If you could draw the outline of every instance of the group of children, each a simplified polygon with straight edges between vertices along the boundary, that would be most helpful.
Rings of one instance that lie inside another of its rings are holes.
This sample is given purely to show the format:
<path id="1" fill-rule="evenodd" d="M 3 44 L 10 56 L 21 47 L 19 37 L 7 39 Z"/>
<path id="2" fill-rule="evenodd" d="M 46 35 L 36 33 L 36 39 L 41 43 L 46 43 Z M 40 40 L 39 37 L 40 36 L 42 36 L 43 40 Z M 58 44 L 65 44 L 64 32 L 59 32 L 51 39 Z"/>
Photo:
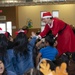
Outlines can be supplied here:
<path id="1" fill-rule="evenodd" d="M 0 64 L 2 64 L 2 65 L 0 65 L 0 73 L 1 75 L 24 75 L 27 74 L 28 72 L 31 71 L 31 69 L 33 69 L 34 68 L 34 61 L 33 61 L 33 56 L 36 55 L 33 53 L 33 50 L 34 50 L 34 46 L 36 46 L 35 43 L 37 39 L 36 33 L 34 32 L 31 33 L 31 40 L 28 40 L 28 37 L 26 36 L 26 34 L 24 30 L 21 29 L 21 30 L 17 31 L 16 37 L 14 38 L 13 42 L 12 42 L 9 40 L 8 39 L 6 35 L 8 33 L 4 32 L 4 31 L 0 30 Z M 45 37 L 45 41 L 44 44 L 46 44 L 44 45 L 44 48 L 41 49 L 38 54 L 36 59 L 38 59 L 36 61 L 37 64 L 36 65 L 39 63 L 39 60 L 41 56 L 42 58 L 46 58 L 52 61 L 55 60 L 56 57 L 58 53 L 57 49 L 54 47 L 54 45 L 56 41 L 56 39 L 53 34 L 48 35 Z M 10 41 L 11 43 L 9 44 L 9 41 Z M 13 46 L 10 46 L 10 45 L 13 45 Z M 13 44 L 10 44 L 13 43 Z M 10 46 L 10 47 L 9 47 Z M 36 50 L 36 49 L 35 49 Z"/>
<path id="2" fill-rule="evenodd" d="M 29 42 L 27 37 L 25 33 L 24 34 L 24 30 L 19 30 L 17 35 L 13 42 L 13 48 L 9 48 L 8 50 L 8 40 L 5 34 L 5 32 L 1 31 L 0 34 L 0 61 L 5 64 L 4 65 L 5 68 L 3 68 L 1 67 L 0 69 L 3 73 L 0 74 L 2 75 L 22 75 L 26 73 L 32 69 L 33 68 L 34 68 L 33 60 L 32 55 L 33 57 L 32 52 L 36 39 L 35 35 L 36 34 L 32 33 L 32 40 Z M 6 69 L 7 73 L 9 71 L 14 72 L 11 74 L 3 74 L 5 73 L 1 70 L 4 69 Z"/>
<path id="3" fill-rule="evenodd" d="M 16 36 L 13 41 L 12 38 L 11 37 L 9 34 L 9 33 L 2 31 L 2 29 L 0 29 L 0 65 L 1 63 L 0 68 L 0 75 L 25 75 L 29 72 L 35 67 L 39 65 L 39 60 L 40 62 L 42 58 L 43 60 L 43 58 L 48 60 L 51 61 L 52 65 L 53 65 L 52 61 L 53 61 L 59 56 L 57 55 L 61 55 L 66 52 L 75 52 L 75 35 L 74 35 L 72 30 L 70 26 L 66 23 L 61 20 L 57 19 L 58 18 L 53 18 L 50 12 L 46 12 L 44 13 L 43 14 L 42 21 L 46 24 L 45 28 L 42 33 L 41 31 L 39 35 L 35 35 L 37 34 L 34 32 L 31 33 L 31 39 L 28 39 L 27 35 L 26 37 L 27 32 L 23 29 L 21 29 L 16 32 Z M 40 38 L 44 37 L 44 39 L 42 39 Z M 37 40 L 39 39 L 40 41 L 38 42 Z M 9 40 L 10 38 L 11 38 L 11 40 Z M 42 48 L 39 47 L 43 46 L 42 47 Z M 37 54 L 35 53 L 36 51 L 37 53 Z M 57 45 L 57 50 L 56 48 Z M 49 33 L 51 34 L 48 34 Z"/>

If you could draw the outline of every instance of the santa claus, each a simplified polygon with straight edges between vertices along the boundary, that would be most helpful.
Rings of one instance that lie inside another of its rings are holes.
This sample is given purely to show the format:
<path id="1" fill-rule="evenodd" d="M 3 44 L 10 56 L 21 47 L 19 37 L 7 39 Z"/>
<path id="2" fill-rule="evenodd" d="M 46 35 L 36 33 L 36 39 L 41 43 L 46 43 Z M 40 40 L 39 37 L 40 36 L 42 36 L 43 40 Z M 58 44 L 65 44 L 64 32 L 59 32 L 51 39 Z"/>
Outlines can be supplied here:
<path id="1" fill-rule="evenodd" d="M 72 29 L 71 29 L 70 25 L 61 20 L 57 18 L 52 17 L 51 13 L 49 12 L 44 12 L 42 17 L 42 21 L 45 23 L 46 23 L 44 30 L 40 33 L 38 37 L 41 38 L 45 36 L 46 36 L 47 33 L 51 30 L 54 35 L 59 37 L 57 39 L 58 43 L 57 48 L 59 52 L 59 56 L 60 55 L 66 52 L 75 52 L 75 36 Z"/>

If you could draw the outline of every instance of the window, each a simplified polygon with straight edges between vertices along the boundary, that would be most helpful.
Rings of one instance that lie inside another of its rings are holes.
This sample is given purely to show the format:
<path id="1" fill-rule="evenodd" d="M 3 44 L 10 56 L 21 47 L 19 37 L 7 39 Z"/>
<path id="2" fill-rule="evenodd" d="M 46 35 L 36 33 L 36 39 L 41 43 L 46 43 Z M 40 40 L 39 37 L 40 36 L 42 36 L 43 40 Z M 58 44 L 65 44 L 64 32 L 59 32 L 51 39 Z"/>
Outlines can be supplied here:
<path id="1" fill-rule="evenodd" d="M 9 34 L 12 35 L 12 22 L 8 21 L 10 22 L 6 22 L 7 24 L 6 23 L 7 27 L 7 32 L 11 33 Z"/>
<path id="2" fill-rule="evenodd" d="M 52 13 L 53 17 L 59 17 L 59 11 L 57 10 L 53 10 Z"/>
<path id="3" fill-rule="evenodd" d="M 6 23 L 0 23 L 0 29 L 1 27 L 3 31 L 6 31 Z"/>
<path id="4" fill-rule="evenodd" d="M 12 35 L 12 22 L 10 21 L 8 22 L 0 23 L 0 29 L 1 27 L 3 31 L 7 31 L 11 34 L 9 35 Z"/>

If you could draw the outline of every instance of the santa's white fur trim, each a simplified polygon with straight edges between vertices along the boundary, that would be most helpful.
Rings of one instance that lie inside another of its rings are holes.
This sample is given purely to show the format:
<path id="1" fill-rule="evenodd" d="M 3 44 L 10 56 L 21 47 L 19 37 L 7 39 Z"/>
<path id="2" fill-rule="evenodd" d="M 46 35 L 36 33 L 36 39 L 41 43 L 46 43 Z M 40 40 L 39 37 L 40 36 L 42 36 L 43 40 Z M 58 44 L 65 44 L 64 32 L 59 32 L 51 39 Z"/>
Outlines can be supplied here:
<path id="1" fill-rule="evenodd" d="M 41 18 L 51 18 L 53 16 L 44 16 Z"/>

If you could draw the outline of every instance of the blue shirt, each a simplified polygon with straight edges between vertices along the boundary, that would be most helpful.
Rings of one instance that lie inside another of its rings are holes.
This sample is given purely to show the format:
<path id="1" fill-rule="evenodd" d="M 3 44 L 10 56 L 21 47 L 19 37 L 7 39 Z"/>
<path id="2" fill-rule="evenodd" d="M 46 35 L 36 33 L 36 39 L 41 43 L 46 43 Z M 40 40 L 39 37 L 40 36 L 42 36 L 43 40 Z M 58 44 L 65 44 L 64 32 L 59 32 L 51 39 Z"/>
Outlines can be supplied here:
<path id="1" fill-rule="evenodd" d="M 32 51 L 35 44 L 36 38 L 31 38 L 33 39 L 29 42 L 28 47 L 29 51 L 27 52 L 29 53 L 25 58 L 25 55 L 20 56 L 20 54 L 18 53 L 16 58 L 17 60 L 16 61 L 15 68 L 17 75 L 22 75 L 28 71 L 32 68 L 34 68 L 33 57 L 32 53 L 33 54 L 32 52 L 34 51 Z"/>
<path id="2" fill-rule="evenodd" d="M 58 51 L 56 48 L 49 46 L 46 47 L 41 49 L 40 52 L 42 54 L 42 58 L 46 58 L 52 60 L 52 61 L 55 60 L 56 55 L 57 57 Z"/>
<path id="3" fill-rule="evenodd" d="M 15 73 L 11 71 L 7 71 L 7 75 L 17 75 Z"/>
<path id="4" fill-rule="evenodd" d="M 13 49 L 11 49 L 7 50 L 6 58 L 5 56 L 4 58 L 4 65 L 7 71 L 11 71 L 15 72 L 14 65 L 15 61 L 15 57 L 13 51 Z"/>

